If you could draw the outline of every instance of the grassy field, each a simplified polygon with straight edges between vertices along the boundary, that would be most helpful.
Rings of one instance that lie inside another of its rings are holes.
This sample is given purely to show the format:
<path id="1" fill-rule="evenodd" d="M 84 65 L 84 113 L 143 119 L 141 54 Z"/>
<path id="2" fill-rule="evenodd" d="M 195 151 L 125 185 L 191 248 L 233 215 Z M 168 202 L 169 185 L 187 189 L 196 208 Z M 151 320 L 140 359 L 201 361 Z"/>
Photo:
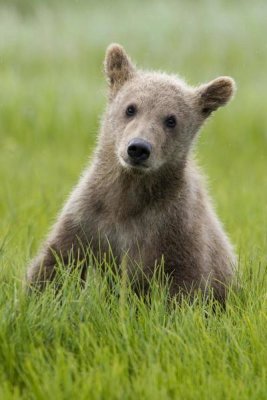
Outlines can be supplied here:
<path id="1" fill-rule="evenodd" d="M 46 1 L 0 0 L 0 395 L 1 399 L 229 399 L 266 399 L 267 387 L 267 235 L 267 97 L 266 82 L 267 66 L 266 25 L 267 1 L 148 1 Z M 60 299 L 53 296 L 52 288 L 40 297 L 26 298 L 22 287 L 27 262 L 33 256 L 94 147 L 101 114 L 105 106 L 105 83 L 102 73 L 102 62 L 106 46 L 113 41 L 121 42 L 140 66 L 180 73 L 192 84 L 208 81 L 220 75 L 233 75 L 238 87 L 236 98 L 227 108 L 219 111 L 204 128 L 197 149 L 199 163 L 209 177 L 210 189 L 219 213 L 239 255 L 240 291 L 232 292 L 225 312 L 212 313 L 210 306 L 199 301 L 192 305 L 170 306 L 166 301 L 166 293 L 153 286 L 151 306 L 136 297 L 124 283 L 117 282 L 115 293 L 109 293 L 107 283 L 94 274 L 83 292 L 76 287 L 75 280 L 66 280 Z"/>

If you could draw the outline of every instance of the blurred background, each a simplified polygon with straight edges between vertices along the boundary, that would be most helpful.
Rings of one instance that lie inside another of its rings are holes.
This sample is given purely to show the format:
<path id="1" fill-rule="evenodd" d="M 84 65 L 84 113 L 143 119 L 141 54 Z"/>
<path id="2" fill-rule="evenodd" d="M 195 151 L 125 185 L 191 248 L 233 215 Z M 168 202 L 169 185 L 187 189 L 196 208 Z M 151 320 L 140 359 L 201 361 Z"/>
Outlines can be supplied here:
<path id="1" fill-rule="evenodd" d="M 267 180 L 267 1 L 229 0 L 176 1 L 116 0 L 112 1 L 30 0 L 0 0 L 0 266 L 24 273 L 26 262 L 33 254 L 86 163 L 95 145 L 100 118 L 105 106 L 106 85 L 102 71 L 105 48 L 112 42 L 120 42 L 140 67 L 161 70 L 181 75 L 193 86 L 221 75 L 230 75 L 236 80 L 238 89 L 235 99 L 224 109 L 219 110 L 204 127 L 197 148 L 197 157 L 209 179 L 209 186 L 218 211 L 242 259 L 260 262 L 266 260 Z"/>

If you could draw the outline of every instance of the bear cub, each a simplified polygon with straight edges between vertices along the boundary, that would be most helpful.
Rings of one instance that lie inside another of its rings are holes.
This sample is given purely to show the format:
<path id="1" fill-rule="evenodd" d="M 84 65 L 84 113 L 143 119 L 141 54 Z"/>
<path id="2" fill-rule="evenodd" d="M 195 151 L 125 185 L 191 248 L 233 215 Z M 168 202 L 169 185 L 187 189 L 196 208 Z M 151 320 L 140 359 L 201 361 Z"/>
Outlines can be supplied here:
<path id="1" fill-rule="evenodd" d="M 107 50 L 104 65 L 109 87 L 109 97 L 93 159 L 69 197 L 48 237 L 37 256 L 30 264 L 27 275 L 28 285 L 41 289 L 56 276 L 57 265 L 59 260 L 70 269 L 70 257 L 84 277 L 89 263 L 89 252 L 101 263 L 101 259 L 111 251 L 117 265 L 125 264 L 130 277 L 137 282 L 152 276 L 157 264 L 164 260 L 164 271 L 170 278 L 170 294 L 193 293 L 195 289 L 211 288 L 217 300 L 224 302 L 227 288 L 234 273 L 235 256 L 231 245 L 214 210 L 197 167 L 192 156 L 192 148 L 202 124 L 216 109 L 226 104 L 232 97 L 235 90 L 235 82 L 229 77 L 221 77 L 195 88 L 189 86 L 177 76 L 137 69 L 121 45 L 111 44 Z"/>

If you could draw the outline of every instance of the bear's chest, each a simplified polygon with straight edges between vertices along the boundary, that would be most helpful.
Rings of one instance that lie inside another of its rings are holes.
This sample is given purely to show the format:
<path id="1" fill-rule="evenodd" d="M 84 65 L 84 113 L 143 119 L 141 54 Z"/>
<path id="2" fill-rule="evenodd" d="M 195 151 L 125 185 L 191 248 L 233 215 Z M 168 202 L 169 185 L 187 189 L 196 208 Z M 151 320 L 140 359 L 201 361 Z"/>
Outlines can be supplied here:
<path id="1" fill-rule="evenodd" d="M 158 214 L 151 210 L 150 210 L 145 213 L 133 217 L 123 218 L 117 218 L 115 217 L 111 219 L 100 218 L 98 222 L 97 227 L 99 240 L 101 244 L 101 248 L 108 252 L 110 249 L 117 260 L 121 261 L 125 254 L 127 254 L 128 258 L 135 262 L 145 264 L 149 264 L 154 260 L 160 258 L 162 252 L 161 245 L 161 236 L 163 225 L 162 217 Z"/>

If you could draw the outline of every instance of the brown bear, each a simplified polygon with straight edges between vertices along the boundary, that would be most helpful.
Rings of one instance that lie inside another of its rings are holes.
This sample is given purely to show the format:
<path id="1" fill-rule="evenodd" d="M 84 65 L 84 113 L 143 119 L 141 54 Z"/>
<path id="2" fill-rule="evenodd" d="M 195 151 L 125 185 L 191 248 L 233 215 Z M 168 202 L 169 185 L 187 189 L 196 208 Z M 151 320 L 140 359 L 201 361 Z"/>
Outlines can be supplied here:
<path id="1" fill-rule="evenodd" d="M 113 44 L 107 48 L 105 60 L 105 71 L 109 84 L 109 99 L 93 159 L 89 166 L 72 192 L 39 254 L 30 264 L 27 276 L 29 285 L 41 288 L 56 275 L 58 257 L 67 267 L 71 257 L 85 272 L 88 265 L 87 249 L 98 259 L 111 250 L 118 266 L 125 259 L 129 276 L 142 276 L 136 272 L 141 270 L 146 277 L 150 277 L 158 263 L 164 260 L 164 269 L 171 282 L 170 290 L 172 295 L 197 289 L 212 288 L 215 298 L 223 302 L 225 298 L 226 288 L 233 276 L 235 257 L 232 247 L 215 213 L 200 172 L 192 156 L 192 148 L 200 128 L 209 115 L 219 107 L 225 105 L 231 98 L 235 90 L 235 83 L 230 77 L 221 77 L 195 88 L 189 86 L 175 75 L 140 70 L 136 68 L 121 45 Z"/>

